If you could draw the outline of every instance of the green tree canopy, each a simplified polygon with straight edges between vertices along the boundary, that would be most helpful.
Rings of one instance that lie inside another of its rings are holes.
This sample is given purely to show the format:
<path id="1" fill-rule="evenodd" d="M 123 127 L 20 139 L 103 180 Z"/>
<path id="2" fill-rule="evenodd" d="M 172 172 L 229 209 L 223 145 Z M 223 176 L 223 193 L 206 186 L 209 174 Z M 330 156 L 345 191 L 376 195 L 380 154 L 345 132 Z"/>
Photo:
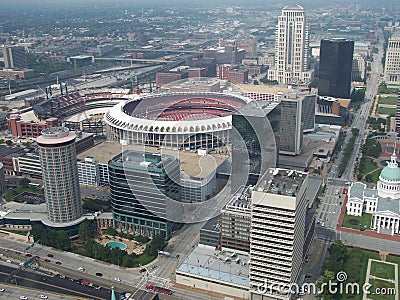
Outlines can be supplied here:
<path id="1" fill-rule="evenodd" d="M 29 186 L 29 182 L 30 184 L 31 180 L 25 177 L 19 180 L 19 186 L 23 187 L 24 188 L 28 188 Z"/>
<path id="2" fill-rule="evenodd" d="M 86 220 L 80 224 L 79 229 L 79 239 L 83 241 L 85 241 L 89 239 L 94 237 L 95 233 L 93 229 L 92 222 L 88 220 Z"/>

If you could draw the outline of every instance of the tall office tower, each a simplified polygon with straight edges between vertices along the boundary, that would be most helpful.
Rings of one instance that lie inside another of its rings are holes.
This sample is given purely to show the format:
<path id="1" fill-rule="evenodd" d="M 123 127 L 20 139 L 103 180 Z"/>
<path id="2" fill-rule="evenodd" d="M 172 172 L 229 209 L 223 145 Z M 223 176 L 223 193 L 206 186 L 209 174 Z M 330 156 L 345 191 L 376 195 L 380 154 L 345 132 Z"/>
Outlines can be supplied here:
<path id="1" fill-rule="evenodd" d="M 276 80 L 280 83 L 288 84 L 306 82 L 310 82 L 312 79 L 313 72 L 308 70 L 309 60 L 309 30 L 304 10 L 300 5 L 290 5 L 283 8 L 281 16 L 278 17 L 278 24 L 276 29 L 275 50 L 275 67 L 268 72 L 268 76 L 270 80 Z"/>
<path id="2" fill-rule="evenodd" d="M 354 43 L 355 42 L 341 38 L 336 38 L 334 39 L 322 39 L 320 49 L 320 64 L 318 84 L 318 94 L 321 96 L 329 96 L 339 98 L 350 98 L 351 83 L 353 59 Z"/>
<path id="3" fill-rule="evenodd" d="M 287 155 L 297 155 L 301 152 L 303 145 L 303 129 L 304 125 L 303 108 L 304 103 L 303 102 L 304 98 L 300 97 L 296 94 L 288 94 L 283 96 L 281 100 L 281 117 L 280 136 L 279 153 Z"/>
<path id="4" fill-rule="evenodd" d="M 15 68 L 24 67 L 26 66 L 26 54 L 25 49 L 24 47 L 14 46 L 5 46 L 3 49 L 3 55 L 5 67 L 7 69 L 11 69 Z"/>
<path id="5" fill-rule="evenodd" d="M 49 220 L 58 223 L 66 223 L 76 220 L 82 216 L 82 207 L 77 165 L 75 142 L 76 137 L 75 133 L 71 132 L 65 127 L 51 127 L 42 131 L 42 135 L 37 138 L 37 142 L 39 149 L 44 185 L 44 191 L 47 207 Z"/>
<path id="6" fill-rule="evenodd" d="M 232 181 L 232 191 L 235 192 L 239 189 L 241 185 L 256 184 L 260 175 L 264 173 L 269 167 L 275 167 L 278 159 L 279 137 L 280 131 L 281 105 L 277 102 L 269 102 L 265 101 L 265 105 L 259 105 L 256 101 L 252 101 L 232 115 L 232 124 L 233 130 L 231 131 L 232 149 L 232 174 L 247 174 L 247 180 L 239 176 L 233 176 Z M 266 115 L 272 129 L 271 133 L 265 120 Z M 262 152 L 270 157 L 262 158 Z"/>
<path id="7" fill-rule="evenodd" d="M 384 74 L 384 82 L 392 84 L 400 84 L 400 30 L 395 33 L 389 39 L 387 48 L 386 53 L 385 67 Z"/>
<path id="8" fill-rule="evenodd" d="M 180 200 L 180 169 L 178 160 L 175 156 L 132 150 L 127 150 L 114 157 L 109 161 L 109 178 L 112 208 L 114 223 L 121 232 L 145 235 L 153 238 L 157 234 L 169 239 L 175 229 L 177 224 L 166 220 L 167 214 L 167 202 L 163 196 L 166 196 L 175 200 Z"/>
<path id="9" fill-rule="evenodd" d="M 313 132 L 315 128 L 315 110 L 316 106 L 317 96 L 316 94 L 309 94 L 305 95 L 300 95 L 300 97 L 303 97 L 302 113 L 303 123 L 303 131 L 304 133 Z"/>
<path id="10" fill-rule="evenodd" d="M 290 283 L 298 283 L 300 274 L 303 255 L 305 224 L 307 201 L 305 195 L 308 184 L 307 173 L 290 170 L 274 168 L 267 171 L 255 187 L 252 193 L 252 205 L 250 239 L 250 272 L 249 270 L 251 299 L 257 300 L 272 299 L 293 299 L 291 294 L 281 293 L 286 288 L 290 288 Z M 266 289 L 260 288 L 267 285 L 266 293 L 262 293 Z"/>

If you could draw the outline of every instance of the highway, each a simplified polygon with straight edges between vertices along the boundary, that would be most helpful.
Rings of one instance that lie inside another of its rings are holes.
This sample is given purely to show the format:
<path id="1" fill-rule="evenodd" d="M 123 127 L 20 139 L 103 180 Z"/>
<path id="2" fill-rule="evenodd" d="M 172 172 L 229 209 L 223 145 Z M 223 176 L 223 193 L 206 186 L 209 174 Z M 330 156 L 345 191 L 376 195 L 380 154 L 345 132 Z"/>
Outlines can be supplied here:
<path id="1" fill-rule="evenodd" d="M 159 266 L 151 271 L 148 265 L 150 274 L 138 272 L 140 268 L 131 268 L 127 269 L 105 263 L 86 257 L 40 245 L 36 245 L 28 251 L 34 255 L 40 256 L 39 263 L 40 270 L 46 270 L 57 273 L 76 279 L 82 278 L 98 285 L 109 288 L 113 286 L 119 291 L 125 291 L 134 293 L 138 287 L 144 289 L 147 283 L 151 283 L 155 285 L 164 286 L 175 279 L 174 271 L 179 260 L 175 258 L 178 254 L 180 260 L 185 253 L 189 253 L 189 251 L 198 240 L 198 234 L 202 225 L 201 223 L 185 225 L 178 231 L 170 242 L 170 246 L 165 250 L 170 252 L 172 256 L 161 256 L 151 264 Z M 25 249 L 28 244 L 22 242 L 0 237 L 0 260 L 5 261 L 6 257 L 10 259 L 17 264 L 28 259 L 25 255 Z M 204 295 L 184 290 L 177 289 L 171 285 L 169 288 L 175 292 L 172 296 L 160 295 L 160 299 L 180 299 L 185 300 L 189 299 L 200 300 L 204 300 Z M 86 269 L 82 272 L 78 271 L 79 266 Z M 103 273 L 101 277 L 94 275 L 99 272 Z M 44 262 L 44 259 L 50 259 L 50 262 Z M 47 257 L 48 254 L 54 255 L 51 258 Z M 207 299 L 213 300 L 214 298 L 207 296 Z M 115 281 L 114 278 L 119 278 L 121 281 Z M 57 260 L 61 265 L 54 264 Z"/>
<path id="2" fill-rule="evenodd" d="M 32 270 L 28 271 L 19 270 L 17 266 L 7 266 L 0 264 L 0 281 L 17 286 L 21 286 L 33 288 L 39 290 L 44 294 L 47 292 L 51 292 L 66 295 L 76 296 L 81 298 L 104 299 L 109 298 L 110 293 L 110 289 L 103 289 L 97 290 L 91 287 L 86 287 L 75 281 L 72 281 L 68 278 L 61 278 L 57 276 L 48 276 L 41 274 L 37 271 Z"/>

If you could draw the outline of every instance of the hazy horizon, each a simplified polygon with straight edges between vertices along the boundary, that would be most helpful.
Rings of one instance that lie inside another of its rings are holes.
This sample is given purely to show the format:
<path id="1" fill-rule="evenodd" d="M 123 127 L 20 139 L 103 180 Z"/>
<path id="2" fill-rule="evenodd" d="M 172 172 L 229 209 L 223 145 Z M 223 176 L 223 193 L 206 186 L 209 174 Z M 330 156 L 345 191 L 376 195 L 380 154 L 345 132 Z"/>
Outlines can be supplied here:
<path id="1" fill-rule="evenodd" d="M 337 0 L 328 2 L 320 0 L 285 1 L 271 0 L 267 1 L 263 0 L 206 0 L 201 1 L 195 0 L 134 0 L 118 0 L 114 1 L 106 0 L 25 0 L 19 0 L 12 2 L 4 0 L 0 0 L 0 5 L 4 8 L 52 7 L 50 8 L 59 7 L 86 7 L 101 8 L 102 6 L 129 7 L 135 7 L 139 6 L 148 7 L 165 7 L 167 6 L 182 7 L 189 5 L 193 7 L 244 6 L 264 6 L 279 5 L 298 4 L 303 6 L 316 7 L 324 7 L 347 4 L 347 5 L 354 4 L 352 5 L 359 4 L 363 7 L 380 7 L 398 5 L 398 0 L 382 0 L 378 1 L 374 0 L 360 0 L 356 1 L 348 0 Z"/>

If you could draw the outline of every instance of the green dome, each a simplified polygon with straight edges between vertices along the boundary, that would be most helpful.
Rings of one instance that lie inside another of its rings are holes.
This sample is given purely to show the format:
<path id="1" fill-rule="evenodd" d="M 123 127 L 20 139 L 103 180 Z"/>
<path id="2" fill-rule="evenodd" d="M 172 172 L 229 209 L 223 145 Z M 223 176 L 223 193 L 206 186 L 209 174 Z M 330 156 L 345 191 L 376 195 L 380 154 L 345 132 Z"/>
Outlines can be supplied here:
<path id="1" fill-rule="evenodd" d="M 394 167 L 386 166 L 382 171 L 380 175 L 380 177 L 387 180 L 396 181 L 400 181 L 400 168 L 396 167 Z"/>

